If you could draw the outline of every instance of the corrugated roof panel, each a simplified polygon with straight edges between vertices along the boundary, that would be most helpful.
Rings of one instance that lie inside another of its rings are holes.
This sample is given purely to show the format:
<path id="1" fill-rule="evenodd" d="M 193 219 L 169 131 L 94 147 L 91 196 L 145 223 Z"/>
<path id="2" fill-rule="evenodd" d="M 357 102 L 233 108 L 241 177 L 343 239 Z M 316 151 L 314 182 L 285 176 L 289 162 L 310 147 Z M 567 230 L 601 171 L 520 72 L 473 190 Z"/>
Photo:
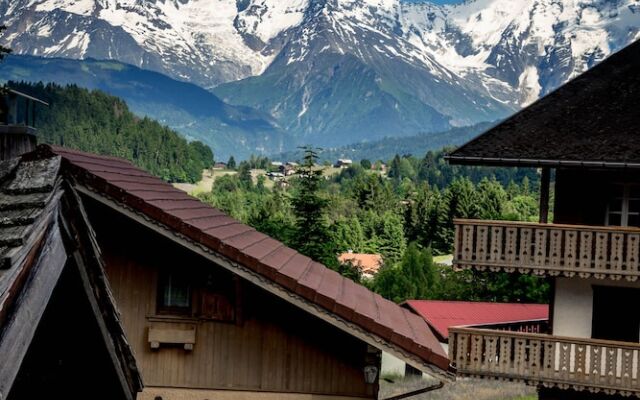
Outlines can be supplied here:
<path id="1" fill-rule="evenodd" d="M 501 303 L 453 301 L 418 300 L 410 300 L 405 303 L 419 315 L 443 338 L 448 338 L 448 328 L 456 326 L 476 326 L 545 320 L 549 318 L 549 306 L 541 304 Z"/>

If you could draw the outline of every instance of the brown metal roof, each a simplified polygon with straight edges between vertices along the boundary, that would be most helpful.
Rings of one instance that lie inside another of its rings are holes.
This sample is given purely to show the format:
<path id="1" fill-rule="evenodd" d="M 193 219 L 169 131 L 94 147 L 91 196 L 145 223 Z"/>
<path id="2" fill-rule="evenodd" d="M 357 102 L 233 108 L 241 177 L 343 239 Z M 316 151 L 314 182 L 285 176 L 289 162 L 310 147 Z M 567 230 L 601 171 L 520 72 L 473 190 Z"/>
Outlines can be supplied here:
<path id="1" fill-rule="evenodd" d="M 64 168 L 79 182 L 97 192 L 133 209 L 204 246 L 248 268 L 337 316 L 354 324 L 421 359 L 425 362 L 446 371 L 449 366 L 449 361 L 438 341 L 422 318 L 361 286 L 262 233 L 229 217 L 219 210 L 203 203 L 122 159 L 86 153 L 59 147 L 42 145 L 39 151 L 50 152 L 62 156 Z"/>

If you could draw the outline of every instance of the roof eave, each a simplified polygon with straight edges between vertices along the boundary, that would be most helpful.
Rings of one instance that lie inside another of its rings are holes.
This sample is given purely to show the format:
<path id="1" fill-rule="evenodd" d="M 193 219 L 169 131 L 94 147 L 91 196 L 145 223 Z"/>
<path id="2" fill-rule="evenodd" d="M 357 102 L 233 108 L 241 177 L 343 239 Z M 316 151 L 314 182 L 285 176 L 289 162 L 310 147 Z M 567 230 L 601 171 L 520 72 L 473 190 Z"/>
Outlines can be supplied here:
<path id="1" fill-rule="evenodd" d="M 536 159 L 523 159 L 509 158 L 487 157 L 463 156 L 448 155 L 444 157 L 446 161 L 453 165 L 465 165 L 488 166 L 537 168 L 543 167 L 566 168 L 596 168 L 619 169 L 640 169 L 640 163 L 634 162 L 600 161 L 580 160 Z"/>

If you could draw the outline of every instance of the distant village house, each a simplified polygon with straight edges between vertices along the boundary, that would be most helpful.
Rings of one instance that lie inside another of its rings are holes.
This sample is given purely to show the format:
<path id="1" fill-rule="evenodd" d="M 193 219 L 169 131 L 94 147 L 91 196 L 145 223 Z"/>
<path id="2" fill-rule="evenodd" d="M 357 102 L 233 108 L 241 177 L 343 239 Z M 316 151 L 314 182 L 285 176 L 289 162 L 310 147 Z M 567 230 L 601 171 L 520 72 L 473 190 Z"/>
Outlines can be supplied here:
<path id="1" fill-rule="evenodd" d="M 353 163 L 354 162 L 350 159 L 338 159 L 335 164 L 334 166 L 337 168 L 346 168 L 350 167 Z"/>
<path id="2" fill-rule="evenodd" d="M 372 279 L 383 265 L 383 257 L 379 254 L 366 254 L 360 253 L 346 252 L 338 255 L 338 261 L 342 264 L 349 264 L 358 269 L 362 273 L 362 277 L 366 279 Z"/>

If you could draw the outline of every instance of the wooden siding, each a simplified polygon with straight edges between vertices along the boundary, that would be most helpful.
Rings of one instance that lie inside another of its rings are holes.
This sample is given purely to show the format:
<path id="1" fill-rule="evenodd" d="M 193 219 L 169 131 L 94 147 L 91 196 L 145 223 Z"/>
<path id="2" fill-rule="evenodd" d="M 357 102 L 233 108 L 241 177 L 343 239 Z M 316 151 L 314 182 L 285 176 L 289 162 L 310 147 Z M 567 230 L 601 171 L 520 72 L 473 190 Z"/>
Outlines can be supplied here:
<path id="1" fill-rule="evenodd" d="M 114 296 L 122 314 L 122 321 L 141 369 L 145 386 L 200 389 L 223 389 L 350 396 L 375 398 L 378 386 L 365 384 L 363 370 L 368 356 L 366 344 L 246 282 L 242 282 L 239 298 L 242 316 L 233 323 L 212 321 L 188 317 L 156 315 L 158 275 L 165 268 L 188 269 L 195 276 L 200 276 L 203 271 L 213 271 L 216 280 L 231 288 L 235 285 L 232 274 L 151 231 L 136 225 L 122 216 L 92 202 L 88 207 L 106 263 L 107 272 Z M 185 351 L 184 346 L 162 346 L 157 350 L 152 350 L 148 340 L 149 327 L 161 329 L 196 329 L 196 339 L 192 351 Z"/>

